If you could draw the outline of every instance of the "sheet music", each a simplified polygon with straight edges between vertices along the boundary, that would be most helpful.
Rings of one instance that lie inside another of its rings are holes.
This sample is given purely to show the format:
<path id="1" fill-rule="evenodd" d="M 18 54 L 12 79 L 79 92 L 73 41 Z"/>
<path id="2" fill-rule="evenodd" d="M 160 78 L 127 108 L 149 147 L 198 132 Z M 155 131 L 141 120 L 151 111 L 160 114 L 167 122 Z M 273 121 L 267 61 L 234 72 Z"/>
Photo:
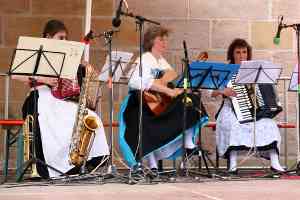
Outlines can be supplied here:
<path id="1" fill-rule="evenodd" d="M 126 73 L 125 69 L 127 65 L 131 60 L 133 56 L 133 53 L 129 52 L 117 51 L 112 51 L 111 57 L 112 61 L 113 83 L 114 82 L 119 82 L 121 78 L 125 79 L 129 79 L 132 73 L 132 69 L 127 72 Z M 104 65 L 99 76 L 99 80 L 102 81 L 107 81 L 107 80 L 109 76 L 109 55 L 107 55 L 105 64 Z"/>
<path id="2" fill-rule="evenodd" d="M 71 41 L 42 38 L 28 37 L 20 36 L 18 42 L 17 49 L 25 49 L 34 50 L 36 51 L 17 50 L 14 59 L 12 63 L 11 70 L 14 74 L 22 73 L 29 74 L 33 73 L 37 58 L 37 54 L 30 58 L 38 49 L 39 51 L 41 44 L 43 47 L 42 51 L 50 51 L 57 52 L 59 53 L 43 52 L 47 59 L 41 55 L 40 63 L 36 75 L 47 75 L 54 76 L 58 75 L 54 72 L 61 72 L 61 78 L 76 79 L 77 69 L 80 63 L 84 48 L 84 44 L 79 42 Z M 50 66 L 47 61 L 48 58 L 49 64 L 50 62 L 54 69 L 54 71 Z M 21 62 L 27 59 L 27 61 L 19 66 Z M 63 68 L 61 68 L 63 63 Z"/>
<path id="3" fill-rule="evenodd" d="M 268 84 L 275 84 L 281 73 L 282 69 L 282 67 L 269 61 L 261 60 L 252 60 L 250 61 L 242 61 L 236 80 L 235 84 L 249 84 L 253 83 Z"/>
<path id="4" fill-rule="evenodd" d="M 297 64 L 294 68 L 293 72 L 292 73 L 289 87 L 289 91 L 298 91 L 298 66 Z"/>

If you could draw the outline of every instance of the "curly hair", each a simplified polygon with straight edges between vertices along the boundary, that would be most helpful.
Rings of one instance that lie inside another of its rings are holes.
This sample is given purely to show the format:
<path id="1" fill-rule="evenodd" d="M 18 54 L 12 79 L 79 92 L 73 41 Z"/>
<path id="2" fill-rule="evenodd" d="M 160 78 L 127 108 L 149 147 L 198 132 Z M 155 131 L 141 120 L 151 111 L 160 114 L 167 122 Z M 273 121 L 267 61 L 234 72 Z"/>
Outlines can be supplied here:
<path id="1" fill-rule="evenodd" d="M 150 26 L 146 31 L 144 35 L 144 52 L 148 52 L 151 51 L 152 47 L 153 47 L 155 38 L 158 37 L 168 36 L 170 32 L 170 30 L 164 27 L 160 26 Z"/>
<path id="2" fill-rule="evenodd" d="M 246 40 L 239 38 L 237 38 L 232 41 L 232 42 L 229 46 L 229 47 L 227 51 L 227 60 L 228 60 L 230 64 L 234 64 L 235 60 L 234 62 L 234 50 L 237 48 L 247 48 L 247 60 L 251 60 L 252 58 L 252 47 L 248 44 Z"/>

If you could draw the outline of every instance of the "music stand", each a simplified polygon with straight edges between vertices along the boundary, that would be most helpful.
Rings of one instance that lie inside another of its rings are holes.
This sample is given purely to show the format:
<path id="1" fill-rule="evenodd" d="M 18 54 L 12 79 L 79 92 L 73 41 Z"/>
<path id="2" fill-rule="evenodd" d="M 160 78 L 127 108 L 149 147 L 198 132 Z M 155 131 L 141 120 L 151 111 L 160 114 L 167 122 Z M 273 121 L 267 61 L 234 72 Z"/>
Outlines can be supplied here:
<path id="1" fill-rule="evenodd" d="M 291 78 L 288 91 L 295 92 L 299 91 L 298 90 L 298 65 L 296 65 L 291 75 Z"/>
<path id="2" fill-rule="evenodd" d="M 214 62 L 208 62 L 196 61 L 188 65 L 189 69 L 188 68 L 189 74 L 189 87 L 192 91 L 200 89 L 213 89 L 211 90 L 223 89 L 231 79 L 233 74 L 234 74 L 239 70 L 239 65 L 235 64 L 229 64 Z M 209 157 L 207 151 L 202 149 L 201 141 L 199 141 L 198 145 L 199 157 L 203 159 L 208 174 L 207 175 L 208 177 L 212 177 L 211 173 L 208 166 L 207 159 L 213 167 L 213 163 Z M 176 83 L 176 87 L 184 87 L 184 78 L 182 75 Z M 199 130 L 199 139 L 201 135 L 201 127 Z M 201 102 L 201 92 L 200 94 L 200 104 Z M 185 163 L 183 163 L 184 169 L 185 171 Z M 185 117 L 184 121 L 187 119 Z M 182 160 L 185 162 L 185 159 Z"/>
<path id="3" fill-rule="evenodd" d="M 100 75 L 98 77 L 99 80 L 105 82 L 111 82 L 109 86 L 110 92 L 110 146 L 110 156 L 109 161 L 108 174 L 115 176 L 117 172 L 117 170 L 114 164 L 113 163 L 113 150 L 114 148 L 113 143 L 114 141 L 112 124 L 113 122 L 113 83 L 123 84 L 127 84 L 127 82 L 121 82 L 120 80 L 121 78 L 125 79 L 129 79 L 128 73 L 125 73 L 126 70 L 124 66 L 128 64 L 131 60 L 133 53 L 128 52 L 116 51 L 111 51 L 111 41 L 109 41 L 109 54 L 107 55 L 106 62 L 102 68 Z M 107 38 L 111 40 L 113 38 Z"/>
<path id="4" fill-rule="evenodd" d="M 250 61 L 242 61 L 239 72 L 238 73 L 235 82 L 237 84 L 249 84 L 253 86 L 254 92 L 254 106 L 253 111 L 254 109 L 254 115 L 253 120 L 254 118 L 253 135 L 253 148 L 252 146 L 249 151 L 250 153 L 252 147 L 254 150 L 253 154 L 257 153 L 256 152 L 256 114 L 257 114 L 256 110 L 257 106 L 256 95 L 256 87 L 258 87 L 258 85 L 265 84 L 269 84 L 273 85 L 277 83 L 277 79 L 279 78 L 282 71 L 282 67 L 269 61 L 259 60 L 254 60 Z M 244 160 L 244 162 L 247 158 L 247 156 Z M 249 152 L 248 155 L 250 155 Z"/>
<path id="5" fill-rule="evenodd" d="M 53 167 L 44 162 L 38 158 L 35 157 L 35 143 L 37 128 L 36 123 L 38 119 L 37 106 L 37 95 L 36 84 L 37 82 L 35 78 L 36 76 L 40 76 L 58 78 L 64 77 L 65 78 L 75 77 L 77 71 L 77 67 L 67 70 L 63 70 L 63 66 L 70 63 L 78 61 L 78 64 L 74 66 L 78 66 L 81 56 L 83 52 L 83 46 L 78 43 L 74 42 L 69 42 L 58 40 L 52 40 L 44 38 L 20 37 L 19 36 L 18 45 L 14 51 L 8 75 L 17 75 L 28 76 L 31 80 L 33 85 L 34 93 L 34 102 L 33 115 L 34 121 L 32 129 L 33 138 L 32 143 L 32 149 L 31 158 L 23 164 L 22 169 L 23 171 L 17 179 L 19 182 L 23 177 L 29 166 L 30 166 L 34 163 L 39 163 L 44 166 L 48 168 L 57 172 L 62 175 L 68 176 L 68 175 Z M 53 47 L 56 45 L 57 49 L 63 50 L 69 47 L 70 44 L 72 48 L 65 51 L 53 51 Z M 71 58 L 76 60 L 70 60 Z"/>
<path id="6" fill-rule="evenodd" d="M 113 83 L 123 84 L 127 84 L 129 79 L 130 79 L 132 72 L 132 70 L 128 71 L 126 66 L 129 64 L 133 56 L 133 53 L 120 51 L 112 51 L 111 55 L 112 65 L 112 77 Z M 99 77 L 98 77 L 100 81 L 107 82 L 109 77 L 109 55 L 108 57 L 107 55 L 106 62 L 102 68 Z"/>

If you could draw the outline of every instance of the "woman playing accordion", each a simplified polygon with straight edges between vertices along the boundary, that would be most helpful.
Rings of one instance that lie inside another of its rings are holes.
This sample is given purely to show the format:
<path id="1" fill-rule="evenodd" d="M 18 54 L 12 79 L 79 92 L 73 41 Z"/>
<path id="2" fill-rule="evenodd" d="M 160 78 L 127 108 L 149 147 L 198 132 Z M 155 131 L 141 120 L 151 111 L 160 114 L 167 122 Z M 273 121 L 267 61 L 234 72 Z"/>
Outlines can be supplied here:
<path id="1" fill-rule="evenodd" d="M 254 125 L 253 122 L 244 123 L 240 123 L 237 116 L 235 114 L 233 107 L 233 103 L 230 98 L 237 96 L 237 92 L 232 88 L 228 87 L 221 91 L 213 91 L 211 96 L 215 97 L 220 95 L 224 97 L 222 105 L 217 115 L 216 122 L 216 142 L 219 155 L 229 159 L 229 172 L 233 173 L 237 173 L 237 151 L 248 150 L 254 146 L 258 151 L 258 155 L 271 160 L 271 169 L 275 171 L 284 171 L 279 162 L 279 150 L 281 139 L 279 130 L 275 121 L 270 118 L 263 117 L 256 122 L 255 129 L 255 136 L 253 129 Z M 228 48 L 227 58 L 231 64 L 239 64 L 243 61 L 247 60 L 251 60 L 252 54 L 252 48 L 244 39 L 235 39 Z M 256 144 L 253 144 L 253 137 L 255 137 Z"/>

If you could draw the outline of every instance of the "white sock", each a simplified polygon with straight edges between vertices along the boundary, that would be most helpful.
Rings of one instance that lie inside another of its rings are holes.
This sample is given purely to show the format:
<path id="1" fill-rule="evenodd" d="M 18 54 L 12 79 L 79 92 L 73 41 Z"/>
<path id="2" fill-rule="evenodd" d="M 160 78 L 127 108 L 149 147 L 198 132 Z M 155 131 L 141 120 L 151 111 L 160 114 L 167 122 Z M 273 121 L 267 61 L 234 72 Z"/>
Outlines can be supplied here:
<path id="1" fill-rule="evenodd" d="M 153 153 L 149 155 L 146 160 L 148 161 L 148 166 L 151 168 L 149 169 L 156 168 L 157 170 L 158 167 L 156 159 Z"/>
<path id="2" fill-rule="evenodd" d="M 192 149 L 196 147 L 196 146 L 193 141 L 194 128 L 191 128 L 186 130 L 184 136 L 185 134 L 185 143 L 184 147 L 190 149 Z"/>
<path id="3" fill-rule="evenodd" d="M 229 169 L 229 171 L 233 171 L 237 170 L 237 151 L 233 150 L 230 151 L 229 160 L 230 164 Z"/>
<path id="4" fill-rule="evenodd" d="M 282 167 L 279 162 L 279 157 L 276 151 L 274 150 L 276 149 L 273 149 L 269 150 L 271 164 L 271 168 L 272 167 L 277 170 L 281 171 L 285 171 Z"/>

